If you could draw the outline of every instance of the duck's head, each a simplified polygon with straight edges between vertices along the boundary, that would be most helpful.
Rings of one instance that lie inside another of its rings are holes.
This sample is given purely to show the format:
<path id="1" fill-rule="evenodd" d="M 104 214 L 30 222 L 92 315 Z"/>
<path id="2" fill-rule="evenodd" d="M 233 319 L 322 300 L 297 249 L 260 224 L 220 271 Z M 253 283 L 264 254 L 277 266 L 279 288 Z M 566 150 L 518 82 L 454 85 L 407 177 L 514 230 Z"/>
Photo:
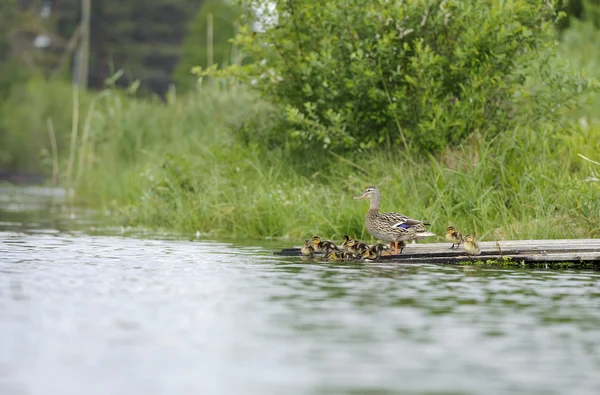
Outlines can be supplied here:
<path id="1" fill-rule="evenodd" d="M 357 241 L 355 240 L 349 240 L 347 244 L 348 247 L 352 247 L 356 245 L 357 243 Z"/>
<path id="2" fill-rule="evenodd" d="M 448 234 L 452 234 L 456 233 L 456 228 L 453 226 L 449 226 L 447 229 L 446 233 Z"/>
<path id="3" fill-rule="evenodd" d="M 343 243 L 344 245 L 348 243 L 350 240 L 350 239 L 348 235 L 344 235 L 343 238 Z"/>
<path id="4" fill-rule="evenodd" d="M 311 241 L 307 239 L 305 240 L 304 241 L 304 246 L 308 247 L 311 246 Z"/>
<path id="5" fill-rule="evenodd" d="M 363 199 L 368 199 L 370 200 L 374 198 L 379 197 L 380 193 L 377 187 L 373 186 L 368 186 L 365 190 L 360 196 L 357 196 L 352 199 L 356 200 Z"/>
<path id="6" fill-rule="evenodd" d="M 319 244 L 323 241 L 322 240 L 320 236 L 313 236 L 312 239 L 312 243 L 315 244 Z"/>
<path id="7" fill-rule="evenodd" d="M 465 238 L 466 242 L 473 242 L 473 236 L 469 234 L 468 236 L 467 234 Z"/>

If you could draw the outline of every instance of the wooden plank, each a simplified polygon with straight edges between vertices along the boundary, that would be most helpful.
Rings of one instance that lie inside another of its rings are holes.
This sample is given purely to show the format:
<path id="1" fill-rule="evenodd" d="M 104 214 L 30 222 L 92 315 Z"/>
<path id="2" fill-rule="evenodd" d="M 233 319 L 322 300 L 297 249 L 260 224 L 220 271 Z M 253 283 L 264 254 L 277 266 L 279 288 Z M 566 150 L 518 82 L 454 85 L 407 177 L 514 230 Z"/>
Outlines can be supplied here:
<path id="1" fill-rule="evenodd" d="M 575 239 L 569 240 L 562 239 L 558 240 L 524 240 L 502 241 L 497 243 L 503 251 L 515 250 L 532 251 L 565 250 L 600 250 L 600 239 Z M 450 243 L 422 243 L 420 244 L 408 244 L 404 250 L 404 253 L 428 253 L 450 251 L 454 251 L 449 248 Z M 482 251 L 497 251 L 496 242 L 480 242 L 479 245 Z M 299 253 L 299 247 L 284 248 L 280 253 Z M 458 250 L 462 251 L 462 245 Z"/>
<path id="2" fill-rule="evenodd" d="M 496 242 L 480 242 L 481 255 L 475 256 L 468 256 L 462 247 L 458 249 L 449 249 L 449 243 L 431 243 L 409 244 L 401 254 L 384 256 L 374 261 L 364 261 L 370 263 L 415 264 L 429 263 L 434 264 L 459 264 L 469 262 L 483 262 L 514 265 L 520 262 L 528 264 L 567 262 L 596 263 L 600 264 L 600 239 L 560 239 L 558 240 L 511 240 L 498 242 L 502 252 L 497 249 Z M 273 254 L 285 256 L 300 256 L 300 248 L 287 248 Z M 324 258 L 322 254 L 316 254 L 322 258 Z"/>
<path id="3" fill-rule="evenodd" d="M 580 249 L 546 250 L 503 250 L 501 254 L 499 251 L 488 251 L 482 250 L 481 256 L 489 256 L 495 259 L 504 257 L 521 256 L 540 256 L 560 254 L 570 254 L 575 255 L 579 253 L 600 253 L 600 248 L 593 249 Z M 400 259 L 423 258 L 451 258 L 466 255 L 465 251 L 461 249 L 461 250 L 444 251 L 438 252 L 434 251 L 430 251 L 419 253 L 404 253 L 396 255 L 392 255 L 382 256 L 381 259 Z M 300 249 L 289 249 L 284 251 L 274 253 L 274 255 L 287 256 L 300 256 Z M 322 254 L 316 253 L 315 256 L 322 256 Z"/>
<path id="4" fill-rule="evenodd" d="M 561 254 L 517 255 L 506 256 L 500 257 L 496 255 L 487 255 L 469 256 L 464 254 L 454 257 L 415 257 L 407 258 L 395 256 L 384 256 L 377 260 L 370 262 L 374 262 L 407 263 L 456 263 L 482 261 L 495 261 L 500 262 L 505 258 L 511 261 L 518 262 L 522 261 L 529 262 L 561 262 L 590 261 L 596 261 L 600 262 L 600 252 L 592 252 L 590 253 L 567 253 Z"/>

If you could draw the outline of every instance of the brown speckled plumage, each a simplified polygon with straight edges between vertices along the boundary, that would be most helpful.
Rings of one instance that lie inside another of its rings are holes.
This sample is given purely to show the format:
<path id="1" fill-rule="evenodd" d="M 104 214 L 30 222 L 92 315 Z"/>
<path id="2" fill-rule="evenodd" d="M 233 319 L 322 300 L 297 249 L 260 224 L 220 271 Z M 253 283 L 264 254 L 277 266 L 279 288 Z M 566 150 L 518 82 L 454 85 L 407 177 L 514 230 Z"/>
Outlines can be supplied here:
<path id="1" fill-rule="evenodd" d="M 391 212 L 379 213 L 381 194 L 377 187 L 372 186 L 365 189 L 363 194 L 353 199 L 370 199 L 370 208 L 365 217 L 365 225 L 369 233 L 376 239 L 386 241 L 393 243 L 391 246 L 395 244 L 395 253 L 398 254 L 398 244 L 402 242 L 415 240 L 436 235 L 424 228 L 428 223 L 425 221 L 417 220 L 401 214 Z"/>

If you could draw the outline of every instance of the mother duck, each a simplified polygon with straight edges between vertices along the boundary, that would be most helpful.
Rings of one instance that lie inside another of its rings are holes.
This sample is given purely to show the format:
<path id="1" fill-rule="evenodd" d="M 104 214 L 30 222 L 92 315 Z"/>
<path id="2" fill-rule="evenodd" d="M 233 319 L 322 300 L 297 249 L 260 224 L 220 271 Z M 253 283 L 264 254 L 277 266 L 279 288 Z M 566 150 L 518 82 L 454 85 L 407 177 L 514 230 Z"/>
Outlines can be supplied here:
<path id="1" fill-rule="evenodd" d="M 436 235 L 426 229 L 425 226 L 430 224 L 428 222 L 414 219 L 404 215 L 392 212 L 380 213 L 379 210 L 380 206 L 381 194 L 378 188 L 374 186 L 371 186 L 366 188 L 362 195 L 354 197 L 353 200 L 364 199 L 370 199 L 370 208 L 365 217 L 365 225 L 369 233 L 376 239 L 390 242 L 390 247 L 394 252 L 394 254 L 398 254 L 398 245 L 401 244 L 401 252 L 405 245 L 404 241 L 409 241 Z"/>

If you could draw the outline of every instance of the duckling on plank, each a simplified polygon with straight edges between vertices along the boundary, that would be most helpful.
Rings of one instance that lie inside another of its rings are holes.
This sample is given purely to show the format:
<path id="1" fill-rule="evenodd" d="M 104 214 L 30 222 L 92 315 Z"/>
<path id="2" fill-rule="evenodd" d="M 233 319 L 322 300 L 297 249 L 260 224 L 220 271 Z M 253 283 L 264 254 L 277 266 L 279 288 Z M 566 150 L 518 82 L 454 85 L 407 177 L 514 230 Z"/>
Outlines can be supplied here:
<path id="1" fill-rule="evenodd" d="M 302 256 L 309 257 L 313 257 L 314 253 L 314 248 L 310 240 L 308 240 L 308 239 L 304 241 L 304 245 L 300 249 Z"/>
<path id="2" fill-rule="evenodd" d="M 353 253 L 348 251 L 336 250 L 332 250 L 327 256 L 328 260 L 331 261 L 352 261 L 357 259 L 356 255 Z"/>
<path id="3" fill-rule="evenodd" d="M 456 247 L 458 249 L 461 243 L 464 243 L 464 238 L 462 234 L 458 232 L 454 226 L 449 226 L 447 229 L 445 239 L 446 237 L 446 240 L 453 243 L 450 249 L 454 249 Z"/>
<path id="4" fill-rule="evenodd" d="M 362 256 L 363 253 L 369 249 L 369 246 L 365 243 L 361 242 L 357 240 L 350 240 L 347 245 L 349 251 L 357 255 Z"/>
<path id="5" fill-rule="evenodd" d="M 477 242 L 474 239 L 472 235 L 468 235 L 465 237 L 465 241 L 463 245 L 463 246 L 466 252 L 471 255 L 479 255 L 480 253 L 480 249 Z"/>
<path id="6" fill-rule="evenodd" d="M 391 252 L 389 247 L 387 245 L 380 243 L 379 243 L 372 246 L 362 254 L 363 259 L 368 259 L 372 260 L 377 259 L 383 255 L 383 253 L 387 251 L 389 253 Z"/>
<path id="7" fill-rule="evenodd" d="M 351 240 L 348 235 L 344 235 L 343 237 L 343 241 L 341 245 L 342 250 L 344 251 L 348 251 L 347 243 Z"/>
<path id="8" fill-rule="evenodd" d="M 340 250 L 334 243 L 328 240 L 323 241 L 320 236 L 313 236 L 312 240 L 314 251 L 323 253 L 327 256 L 331 251 L 336 250 Z"/>

